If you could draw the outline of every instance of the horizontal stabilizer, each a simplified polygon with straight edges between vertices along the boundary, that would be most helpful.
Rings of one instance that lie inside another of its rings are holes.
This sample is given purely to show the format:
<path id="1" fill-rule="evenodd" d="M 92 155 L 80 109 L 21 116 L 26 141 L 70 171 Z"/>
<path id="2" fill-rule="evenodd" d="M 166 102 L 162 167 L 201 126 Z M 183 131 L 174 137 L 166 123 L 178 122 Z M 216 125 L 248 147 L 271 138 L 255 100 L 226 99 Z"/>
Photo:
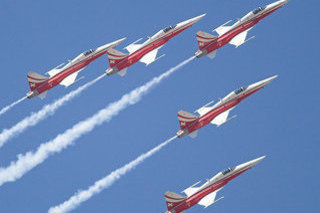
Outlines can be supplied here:
<path id="1" fill-rule="evenodd" d="M 198 130 L 191 132 L 188 136 L 192 138 L 192 139 L 196 138 L 198 134 Z"/>
<path id="2" fill-rule="evenodd" d="M 213 51 L 206 55 L 210 58 L 211 59 L 215 58 L 216 54 L 216 50 Z"/>
<path id="3" fill-rule="evenodd" d="M 48 91 L 46 91 L 42 93 L 37 96 L 41 99 L 44 99 L 46 96 Z"/>
<path id="4" fill-rule="evenodd" d="M 126 75 L 127 69 L 128 68 L 125 68 L 123 69 L 118 72 L 117 73 L 122 77 Z"/>

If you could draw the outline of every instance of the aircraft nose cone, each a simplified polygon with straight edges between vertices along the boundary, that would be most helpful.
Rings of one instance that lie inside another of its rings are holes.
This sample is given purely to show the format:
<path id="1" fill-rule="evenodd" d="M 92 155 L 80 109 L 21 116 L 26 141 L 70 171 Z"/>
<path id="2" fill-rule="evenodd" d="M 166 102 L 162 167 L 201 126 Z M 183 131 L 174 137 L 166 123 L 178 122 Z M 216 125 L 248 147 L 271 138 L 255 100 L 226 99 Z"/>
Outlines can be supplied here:
<path id="1" fill-rule="evenodd" d="M 251 161 L 250 161 L 252 166 L 256 165 L 258 163 L 263 160 L 266 156 L 261 156 L 263 157 L 260 157 Z"/>
<path id="2" fill-rule="evenodd" d="M 276 75 L 268 78 L 255 83 L 248 86 L 248 90 L 253 91 L 257 90 L 267 85 L 268 84 L 278 76 L 279 75 Z"/>
<path id="3" fill-rule="evenodd" d="M 125 37 L 121 39 L 115 41 L 101 46 L 96 49 L 99 50 L 106 50 L 106 49 L 114 47 L 118 45 L 127 38 Z"/>
<path id="4" fill-rule="evenodd" d="M 189 21 L 194 23 L 198 21 L 207 14 L 202 14 L 202 15 L 195 17 L 191 19 L 189 19 Z"/>
<path id="5" fill-rule="evenodd" d="M 239 170 L 239 171 L 244 169 L 248 169 L 251 168 L 264 159 L 266 156 L 263 156 L 255 159 L 242 164 L 236 167 L 235 170 Z"/>
<path id="6" fill-rule="evenodd" d="M 268 84 L 276 78 L 278 77 L 278 75 L 274 75 L 274 76 L 268 78 L 264 80 L 263 81 L 262 83 L 263 85 L 267 85 Z"/>
<path id="7" fill-rule="evenodd" d="M 184 27 L 186 25 L 193 24 L 200 20 L 200 19 L 206 15 L 207 14 L 202 14 L 202 15 L 189 19 L 178 24 L 178 27 Z"/>

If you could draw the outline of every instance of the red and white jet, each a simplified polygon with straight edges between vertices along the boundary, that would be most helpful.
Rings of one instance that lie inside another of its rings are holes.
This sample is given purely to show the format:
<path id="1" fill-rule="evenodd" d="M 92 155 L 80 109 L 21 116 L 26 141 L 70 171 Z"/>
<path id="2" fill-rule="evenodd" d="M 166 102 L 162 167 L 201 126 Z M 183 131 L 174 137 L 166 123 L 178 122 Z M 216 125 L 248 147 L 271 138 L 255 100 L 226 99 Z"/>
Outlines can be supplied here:
<path id="1" fill-rule="evenodd" d="M 170 39 L 191 26 L 202 18 L 205 14 L 193 18 L 174 25 L 172 25 L 166 28 L 161 30 L 151 37 L 148 38 L 145 42 L 141 44 L 136 43 L 143 39 L 141 38 L 129 45 L 124 48 L 130 53 L 126 54 L 112 48 L 107 51 L 108 56 L 109 60 L 110 66 L 106 71 L 107 74 L 110 75 L 117 73 L 121 76 L 125 75 L 128 67 L 135 63 L 139 61 L 146 64 L 147 66 L 152 63 L 164 56 L 164 55 L 159 56 L 161 57 L 156 58 L 159 49 Z"/>
<path id="2" fill-rule="evenodd" d="M 219 173 L 212 178 L 207 180 L 207 182 L 200 187 L 194 187 L 200 183 L 200 181 L 194 184 L 188 188 L 183 191 L 187 196 L 182 196 L 173 192 L 169 191 L 165 193 L 165 197 L 167 205 L 168 211 L 165 213 L 178 213 L 183 212 L 188 209 L 197 204 L 204 206 L 206 208 L 220 200 L 225 197 L 218 198 L 220 199 L 215 199 L 218 191 L 220 191 L 228 182 L 241 174 L 254 166 L 266 157 L 264 156 L 253 160 L 242 164 L 232 168 L 229 168 Z"/>
<path id="3" fill-rule="evenodd" d="M 59 84 L 63 85 L 67 87 L 73 84 L 80 79 L 76 79 L 79 72 L 83 70 L 90 63 L 94 60 L 106 53 L 107 50 L 116 46 L 126 39 L 124 38 L 114 42 L 101 46 L 95 49 L 91 49 L 83 53 L 82 53 L 72 60 L 69 60 L 68 64 L 60 68 L 64 63 L 61 64 L 46 73 L 51 77 L 47 77 L 34 72 L 29 72 L 27 76 L 29 82 L 30 90 L 27 94 L 27 98 L 32 98 L 38 95 L 41 99 L 45 98 L 47 91 Z"/>
<path id="4" fill-rule="evenodd" d="M 260 7 L 250 12 L 231 26 L 224 26 L 233 20 L 229 21 L 212 31 L 217 31 L 218 37 L 205 32 L 199 31 L 196 36 L 197 38 L 199 49 L 195 54 L 198 58 L 206 55 L 212 59 L 216 56 L 216 50 L 225 45 L 229 43 L 238 47 L 253 38 L 254 36 L 246 40 L 247 32 L 252 29 L 254 25 L 255 25 L 262 19 L 281 7 L 289 1 L 287 0 L 280 0 L 264 7 Z"/>
<path id="5" fill-rule="evenodd" d="M 208 106 L 214 102 L 212 101 L 195 111 L 200 115 L 198 116 L 194 115 L 188 112 L 181 110 L 178 113 L 178 118 L 180 125 L 180 129 L 176 135 L 180 138 L 184 136 L 188 135 L 194 139 L 197 135 L 197 130 L 210 123 L 219 126 L 234 118 L 235 116 L 228 118 L 230 111 L 238 104 L 244 99 L 256 92 L 268 84 L 278 76 L 276 74 L 275 76 L 268 78 L 250 85 L 246 87 L 242 87 L 230 93 L 219 101 L 219 102 L 212 106 Z"/>

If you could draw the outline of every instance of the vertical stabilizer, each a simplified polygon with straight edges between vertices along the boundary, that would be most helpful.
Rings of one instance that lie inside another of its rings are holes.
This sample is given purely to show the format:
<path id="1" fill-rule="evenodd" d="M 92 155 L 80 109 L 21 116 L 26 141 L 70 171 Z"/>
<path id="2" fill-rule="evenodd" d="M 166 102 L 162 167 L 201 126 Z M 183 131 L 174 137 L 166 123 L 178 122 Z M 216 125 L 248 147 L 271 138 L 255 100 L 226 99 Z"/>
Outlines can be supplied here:
<path id="1" fill-rule="evenodd" d="M 183 129 L 194 121 L 199 117 L 197 116 L 196 116 L 188 112 L 181 110 L 178 113 L 178 118 L 181 130 L 182 129 Z"/>
<path id="2" fill-rule="evenodd" d="M 109 63 L 111 68 L 115 66 L 117 64 L 123 59 L 129 55 L 124 53 L 123 53 L 115 49 L 111 48 L 107 50 L 108 60 L 109 58 Z"/>
<path id="3" fill-rule="evenodd" d="M 210 43 L 217 39 L 217 36 L 212 35 L 203 31 L 199 31 L 196 35 L 196 36 L 198 43 L 199 49 L 201 50 Z"/>
<path id="4" fill-rule="evenodd" d="M 32 91 L 38 87 L 39 85 L 48 80 L 48 78 L 37 73 L 33 72 L 29 72 L 28 75 L 27 75 L 30 88 L 31 92 Z"/>
<path id="5" fill-rule="evenodd" d="M 187 197 L 184 197 L 173 192 L 169 191 L 168 190 L 165 194 L 165 197 L 167 205 L 168 211 L 169 211 L 175 207 L 183 202 L 186 198 Z"/>

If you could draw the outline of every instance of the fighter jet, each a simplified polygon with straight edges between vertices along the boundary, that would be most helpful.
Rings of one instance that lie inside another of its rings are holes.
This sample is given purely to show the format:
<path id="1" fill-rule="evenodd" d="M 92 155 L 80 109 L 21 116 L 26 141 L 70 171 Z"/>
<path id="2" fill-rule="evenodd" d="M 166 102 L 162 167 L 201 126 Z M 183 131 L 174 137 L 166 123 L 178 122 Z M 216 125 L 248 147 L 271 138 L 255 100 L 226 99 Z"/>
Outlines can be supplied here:
<path id="1" fill-rule="evenodd" d="M 42 99 L 46 96 L 48 90 L 60 84 L 67 87 L 73 84 L 82 78 L 76 79 L 79 72 L 83 70 L 90 63 L 94 60 L 106 53 L 107 50 L 116 46 L 126 39 L 124 38 L 114 42 L 101 46 L 95 49 L 91 49 L 78 55 L 77 57 L 70 61 L 63 67 L 64 63 L 63 63 L 52 69 L 46 73 L 49 77 L 44 76 L 34 72 L 29 72 L 27 76 L 29 81 L 30 91 L 26 95 L 29 99 L 38 96 Z"/>
<path id="2" fill-rule="evenodd" d="M 244 99 L 256 92 L 268 84 L 277 77 L 277 75 L 273 76 L 245 87 L 242 87 L 230 93 L 219 101 L 219 102 L 212 106 L 209 106 L 214 102 L 212 101 L 195 111 L 200 115 L 198 116 L 194 115 L 188 112 L 181 110 L 178 113 L 178 118 L 180 126 L 180 130 L 175 134 L 180 138 L 184 136 L 188 135 L 192 138 L 195 138 L 199 129 L 206 125 L 210 123 L 215 125 L 219 127 L 219 126 L 236 117 L 237 116 L 228 117 L 231 110 Z"/>
<path id="3" fill-rule="evenodd" d="M 173 192 L 169 191 L 165 193 L 165 197 L 167 205 L 168 211 L 165 213 L 178 213 L 183 212 L 188 209 L 197 204 L 204 206 L 205 209 L 225 197 L 220 197 L 219 199 L 215 199 L 218 192 L 231 180 L 251 168 L 265 158 L 265 156 L 261 157 L 253 160 L 242 164 L 232 168 L 229 168 L 219 173 L 212 178 L 207 180 L 207 182 L 201 186 L 196 187 L 200 182 L 200 181 L 194 184 L 188 188 L 183 191 L 187 196 L 182 196 Z"/>
<path id="4" fill-rule="evenodd" d="M 136 44 L 143 39 L 141 38 L 129 45 L 124 48 L 129 52 L 129 54 L 123 53 L 117 50 L 112 48 L 107 51 L 108 56 L 109 60 L 110 66 L 106 71 L 107 74 L 110 75 L 117 73 L 121 76 L 125 75 L 128 67 L 135 63 L 139 61 L 146 64 L 147 66 L 152 63 L 164 56 L 164 55 L 159 56 L 161 57 L 156 58 L 159 49 L 170 39 L 191 26 L 202 18 L 205 14 L 193 18 L 174 25 L 172 25 L 166 28 L 161 30 L 151 37 L 148 38 L 145 42 L 141 44 Z"/>
<path id="5" fill-rule="evenodd" d="M 229 21 L 214 30 L 219 36 L 215 36 L 210 34 L 202 31 L 199 31 L 196 36 L 198 42 L 199 50 L 194 54 L 199 58 L 206 55 L 212 59 L 216 56 L 216 50 L 228 43 L 229 43 L 237 47 L 245 43 L 254 37 L 254 36 L 246 40 L 247 32 L 252 29 L 254 25 L 255 25 L 262 19 L 272 13 L 286 4 L 290 0 L 280 0 L 264 7 L 260 7 L 250 12 L 231 26 L 224 26 L 233 20 Z"/>

